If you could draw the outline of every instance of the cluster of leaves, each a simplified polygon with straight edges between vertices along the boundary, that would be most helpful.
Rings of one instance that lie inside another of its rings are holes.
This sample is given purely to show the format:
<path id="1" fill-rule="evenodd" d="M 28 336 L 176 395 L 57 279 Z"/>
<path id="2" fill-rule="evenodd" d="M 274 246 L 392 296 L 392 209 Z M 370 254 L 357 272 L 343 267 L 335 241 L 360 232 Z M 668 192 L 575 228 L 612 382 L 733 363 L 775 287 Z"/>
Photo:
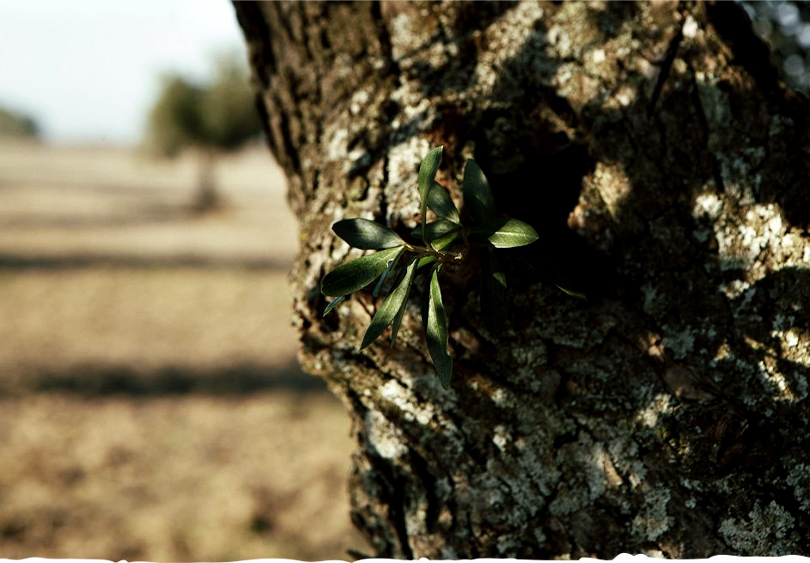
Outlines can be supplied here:
<path id="1" fill-rule="evenodd" d="M 373 293 L 377 298 L 389 278 L 394 280 L 392 288 L 376 311 L 362 341 L 361 349 L 367 347 L 391 325 L 391 345 L 395 340 L 404 314 L 406 302 L 415 277 L 424 270 L 427 274 L 427 285 L 423 307 L 423 322 L 428 348 L 439 378 L 444 388 L 449 386 L 452 373 L 452 357 L 447 353 L 448 335 L 448 322 L 438 278 L 443 271 L 457 269 L 463 261 L 480 254 L 470 252 L 472 246 L 482 245 L 482 309 L 486 323 L 492 330 L 499 330 L 505 319 L 506 293 L 505 275 L 497 266 L 493 250 L 528 245 L 539 237 L 532 227 L 518 220 L 498 217 L 489 183 L 478 165 L 472 159 L 466 162 L 462 185 L 464 203 L 469 225 L 462 224 L 460 214 L 446 188 L 434 180 L 442 157 L 442 146 L 427 153 L 419 168 L 420 225 L 410 234 L 422 243 L 410 244 L 388 227 L 372 221 L 358 218 L 338 221 L 331 229 L 352 247 L 377 251 L 340 266 L 327 274 L 321 282 L 321 293 L 335 298 L 326 307 L 324 317 L 347 296 L 367 286 L 379 278 Z M 428 209 L 435 213 L 436 220 L 426 222 Z"/>

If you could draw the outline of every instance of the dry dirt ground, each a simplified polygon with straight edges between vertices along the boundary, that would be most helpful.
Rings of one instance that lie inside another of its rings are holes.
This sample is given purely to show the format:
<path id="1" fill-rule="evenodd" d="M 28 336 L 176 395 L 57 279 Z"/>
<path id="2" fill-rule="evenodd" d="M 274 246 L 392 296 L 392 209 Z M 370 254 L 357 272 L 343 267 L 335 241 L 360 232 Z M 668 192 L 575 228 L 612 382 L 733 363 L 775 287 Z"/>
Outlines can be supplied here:
<path id="1" fill-rule="evenodd" d="M 346 549 L 367 549 L 349 523 L 346 483 L 351 445 L 348 420 L 341 405 L 314 379 L 300 372 L 295 361 L 296 337 L 291 326 L 287 272 L 296 249 L 296 224 L 286 206 L 283 177 L 261 146 L 221 161 L 218 171 L 224 208 L 201 216 L 192 212 L 196 167 L 191 157 L 172 163 L 154 163 L 127 149 L 0 144 L 0 446 L 0 558 L 46 557 L 160 561 L 229 561 L 253 558 L 351 559 Z"/>

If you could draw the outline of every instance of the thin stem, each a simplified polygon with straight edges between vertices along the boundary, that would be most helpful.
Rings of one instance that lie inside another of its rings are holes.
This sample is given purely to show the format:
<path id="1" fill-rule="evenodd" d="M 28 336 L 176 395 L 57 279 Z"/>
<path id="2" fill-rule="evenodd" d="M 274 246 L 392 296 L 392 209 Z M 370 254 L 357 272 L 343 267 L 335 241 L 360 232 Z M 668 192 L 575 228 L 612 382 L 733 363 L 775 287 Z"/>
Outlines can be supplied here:
<path id="1" fill-rule="evenodd" d="M 464 259 L 466 255 L 463 251 L 458 253 L 441 251 L 425 247 L 416 247 L 406 244 L 407 249 L 418 256 L 416 257 L 433 256 L 441 263 L 446 263 L 454 261 L 459 261 Z"/>

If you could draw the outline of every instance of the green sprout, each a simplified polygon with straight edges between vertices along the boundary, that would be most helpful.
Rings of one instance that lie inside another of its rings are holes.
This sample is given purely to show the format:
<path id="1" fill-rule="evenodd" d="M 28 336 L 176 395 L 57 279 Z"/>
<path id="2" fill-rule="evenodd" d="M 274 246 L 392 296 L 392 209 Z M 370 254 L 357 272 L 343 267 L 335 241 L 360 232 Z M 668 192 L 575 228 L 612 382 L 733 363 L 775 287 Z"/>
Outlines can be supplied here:
<path id="1" fill-rule="evenodd" d="M 452 374 L 453 358 L 446 352 L 449 338 L 447 316 L 442 299 L 439 277 L 444 271 L 454 271 L 474 254 L 469 251 L 474 246 L 483 246 L 481 306 L 484 322 L 491 331 L 498 332 L 505 322 L 506 296 L 506 280 L 495 259 L 493 249 L 525 246 L 539 239 L 536 231 L 529 225 L 515 219 L 498 217 L 489 183 L 478 165 L 472 159 L 466 162 L 462 184 L 463 198 L 470 225 L 462 224 L 460 215 L 447 189 L 435 180 L 443 150 L 441 146 L 429 151 L 419 168 L 420 224 L 410 235 L 422 243 L 411 244 L 388 227 L 367 219 L 357 218 L 338 221 L 331 227 L 336 234 L 354 248 L 376 251 L 342 265 L 325 275 L 321 283 L 321 293 L 334 298 L 324 310 L 324 317 L 349 295 L 379 279 L 372 294 L 377 298 L 388 279 L 393 279 L 393 287 L 379 306 L 363 338 L 361 349 L 367 348 L 391 325 L 391 345 L 395 340 L 405 311 L 405 307 L 415 276 L 424 271 L 428 273 L 423 310 L 423 322 L 428 349 L 442 387 L 449 387 Z M 427 222 L 428 208 L 437 216 L 435 220 Z"/>

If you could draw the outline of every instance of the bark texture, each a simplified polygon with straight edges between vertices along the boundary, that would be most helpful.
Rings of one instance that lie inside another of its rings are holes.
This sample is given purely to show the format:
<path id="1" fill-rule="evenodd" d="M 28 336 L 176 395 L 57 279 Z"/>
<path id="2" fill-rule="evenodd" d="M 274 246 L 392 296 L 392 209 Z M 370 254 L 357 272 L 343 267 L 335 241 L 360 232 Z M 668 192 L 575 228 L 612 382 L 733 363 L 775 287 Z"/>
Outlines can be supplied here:
<path id="1" fill-rule="evenodd" d="M 300 220 L 302 248 L 294 271 L 295 311 L 305 369 L 324 378 L 349 409 L 358 443 L 350 481 L 354 518 L 379 556 L 405 558 L 614 556 L 622 551 L 687 558 L 726 553 L 753 555 L 810 554 L 810 434 L 808 427 L 810 252 L 806 226 L 810 218 L 808 101 L 785 89 L 739 9 L 732 4 L 624 3 L 306 3 L 236 3 L 236 11 L 247 41 L 270 146 L 289 177 L 290 203 Z M 325 320 L 318 282 L 327 271 L 358 254 L 329 231 L 334 220 L 353 217 L 376 219 L 405 234 L 415 227 L 418 214 L 416 169 L 430 147 L 446 146 L 439 178 L 458 197 L 464 159 L 474 157 L 491 181 L 499 211 L 534 225 L 542 240 L 524 249 L 505 251 L 510 306 L 507 332 L 498 340 L 482 326 L 474 276 L 448 276 L 442 281 L 456 371 L 452 390 L 442 390 L 427 355 L 415 298 L 392 350 L 382 341 L 361 352 L 357 348 L 377 304 L 368 292 L 355 295 Z M 555 281 L 586 292 L 587 303 L 567 296 L 554 286 Z"/>

